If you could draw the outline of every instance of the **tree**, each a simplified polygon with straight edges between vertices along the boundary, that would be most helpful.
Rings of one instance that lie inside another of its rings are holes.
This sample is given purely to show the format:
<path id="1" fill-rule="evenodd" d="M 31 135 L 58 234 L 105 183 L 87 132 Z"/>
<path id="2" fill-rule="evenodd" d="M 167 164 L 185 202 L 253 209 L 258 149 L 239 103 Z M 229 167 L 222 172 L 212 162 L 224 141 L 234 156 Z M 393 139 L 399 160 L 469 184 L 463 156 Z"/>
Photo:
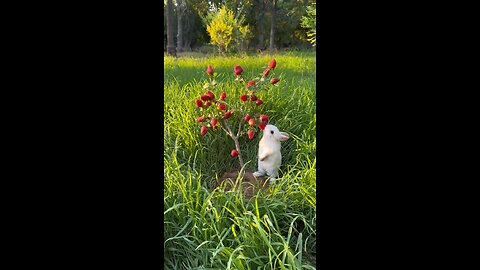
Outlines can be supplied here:
<path id="1" fill-rule="evenodd" d="M 182 51 L 190 51 L 192 46 L 200 46 L 208 42 L 208 34 L 206 30 L 206 24 L 202 23 L 202 19 L 208 12 L 208 5 L 207 1 L 189 0 L 178 0 L 177 3 L 177 16 L 181 16 L 181 19 L 177 18 L 178 25 L 181 25 L 181 27 L 177 27 L 177 48 L 179 43 L 181 44 Z M 182 9 L 178 8 L 183 5 Z M 178 42 L 179 38 L 180 42 Z"/>
<path id="2" fill-rule="evenodd" d="M 295 46 L 310 47 L 308 39 L 312 38 L 309 28 L 304 28 L 301 24 L 302 17 L 306 14 L 307 7 L 311 6 L 314 0 L 210 0 L 206 1 L 190 0 L 172 0 L 173 4 L 174 46 L 176 47 L 176 52 L 187 51 L 192 48 L 201 46 L 211 41 L 210 33 L 206 29 L 222 6 L 226 7 L 233 13 L 233 17 L 237 22 L 237 26 L 232 29 L 232 39 L 227 47 L 228 52 L 238 49 L 242 50 L 249 49 L 249 43 L 256 49 L 269 49 L 273 52 L 276 48 Z M 218 44 L 213 43 L 222 54 L 226 54 L 225 49 L 218 48 Z M 167 27 L 165 27 L 165 44 L 167 44 Z M 164 18 L 167 22 L 167 13 Z"/>
<path id="3" fill-rule="evenodd" d="M 315 2 L 310 6 L 308 6 L 306 11 L 307 15 L 302 17 L 301 26 L 307 29 L 308 30 L 307 35 L 308 39 L 307 40 L 314 46 L 316 46 L 316 4 Z"/>
<path id="4" fill-rule="evenodd" d="M 264 0 L 257 0 L 257 13 L 256 11 L 257 16 L 256 21 L 257 19 L 258 31 L 258 42 L 257 49 L 264 50 L 264 36 L 265 32 L 264 23 L 265 9 Z"/>
<path id="5" fill-rule="evenodd" d="M 270 40 L 270 45 L 269 49 L 271 54 L 273 53 L 274 47 L 275 29 L 276 10 L 277 4 L 277 0 L 271 0 L 273 1 L 271 7 L 271 21 Z"/>
<path id="6" fill-rule="evenodd" d="M 175 50 L 173 32 L 174 32 L 173 25 L 173 5 L 172 0 L 167 0 L 167 54 L 171 55 L 176 56 L 176 52 Z"/>
<path id="7" fill-rule="evenodd" d="M 209 22 L 207 26 L 207 31 L 210 36 L 211 42 L 212 44 L 217 45 L 220 54 L 225 55 L 228 51 L 233 40 L 235 42 L 232 47 L 240 45 L 240 48 L 245 46 L 244 40 L 249 38 L 250 34 L 250 29 L 248 25 L 242 25 L 245 19 L 241 14 L 235 17 L 233 12 L 227 6 L 223 5 L 217 12 L 213 11 L 208 18 Z"/>
<path id="8" fill-rule="evenodd" d="M 240 168 L 243 168 L 245 164 L 241 152 L 239 139 L 245 135 L 251 140 L 260 130 L 264 130 L 268 122 L 268 116 L 261 113 L 263 107 L 264 101 L 257 96 L 257 93 L 268 88 L 276 84 L 281 80 L 272 76 L 276 67 L 276 62 L 273 58 L 268 65 L 268 68 L 263 71 L 263 75 L 259 78 L 252 79 L 247 82 L 241 75 L 244 70 L 239 66 L 235 66 L 233 70 L 236 77 L 235 81 L 240 82 L 240 87 L 245 88 L 240 96 L 236 96 L 232 93 L 237 92 L 233 89 L 228 89 L 232 92 L 227 93 L 225 91 L 216 97 L 214 93 L 218 88 L 217 83 L 213 78 L 216 74 L 210 64 L 207 68 L 207 73 L 209 78 L 204 87 L 207 92 L 199 97 L 195 100 L 196 112 L 196 121 L 200 126 L 200 135 L 205 136 L 209 131 L 214 134 L 219 130 L 223 130 L 234 142 L 235 148 L 231 150 L 231 156 L 235 158 L 238 157 Z M 238 126 L 237 130 L 234 129 Z"/>
<path id="9" fill-rule="evenodd" d="M 184 44 L 183 43 L 183 25 L 182 20 L 184 16 L 184 13 L 186 8 L 185 4 L 182 0 L 178 0 L 176 1 L 177 7 L 176 5 L 177 15 L 177 51 L 182 53 Z"/>
<path id="10" fill-rule="evenodd" d="M 275 35 L 274 44 L 278 47 L 295 47 L 300 46 L 305 47 L 309 47 L 309 43 L 306 39 L 307 30 L 300 26 L 301 17 L 305 14 L 306 7 L 313 1 L 309 0 L 277 0 L 277 7 L 275 13 Z"/>

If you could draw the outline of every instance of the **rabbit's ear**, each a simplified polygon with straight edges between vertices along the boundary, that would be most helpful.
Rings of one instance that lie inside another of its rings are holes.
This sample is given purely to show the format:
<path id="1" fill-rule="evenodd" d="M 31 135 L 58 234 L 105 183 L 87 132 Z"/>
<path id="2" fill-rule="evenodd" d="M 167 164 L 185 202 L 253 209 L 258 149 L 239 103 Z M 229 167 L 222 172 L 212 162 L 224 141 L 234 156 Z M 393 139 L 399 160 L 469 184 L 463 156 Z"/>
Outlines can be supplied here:
<path id="1" fill-rule="evenodd" d="M 279 140 L 282 141 L 282 142 L 287 140 L 288 138 L 289 140 L 289 136 L 288 133 L 282 132 L 280 132 L 280 136 Z"/>

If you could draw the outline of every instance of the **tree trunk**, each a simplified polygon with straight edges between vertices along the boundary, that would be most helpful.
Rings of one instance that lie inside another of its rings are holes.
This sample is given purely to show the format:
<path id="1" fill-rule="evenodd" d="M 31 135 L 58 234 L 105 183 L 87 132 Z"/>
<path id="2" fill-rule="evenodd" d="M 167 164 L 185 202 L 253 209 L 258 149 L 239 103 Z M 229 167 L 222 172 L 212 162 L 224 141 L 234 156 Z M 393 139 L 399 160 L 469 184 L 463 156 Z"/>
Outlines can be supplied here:
<path id="1" fill-rule="evenodd" d="M 183 5 L 182 0 L 177 0 L 177 52 L 182 52 L 183 50 L 183 24 L 182 22 L 184 14 L 184 9 Z"/>
<path id="2" fill-rule="evenodd" d="M 270 44 L 269 51 L 270 49 L 270 54 L 273 54 L 274 46 L 275 25 L 277 0 L 273 0 L 272 6 L 271 9 L 271 21 L 270 40 Z"/>
<path id="3" fill-rule="evenodd" d="M 242 119 L 239 124 L 239 128 L 237 132 L 237 135 L 234 134 L 227 122 L 224 122 L 225 128 L 222 127 L 227 134 L 228 135 L 231 137 L 235 144 L 235 147 L 238 153 L 239 163 L 240 163 L 240 167 L 241 169 L 244 165 L 244 162 L 241 154 L 240 145 L 238 139 L 240 135 L 242 124 L 243 123 Z"/>
<path id="4" fill-rule="evenodd" d="M 171 55 L 176 56 L 175 45 L 174 47 L 173 24 L 173 5 L 172 0 L 167 0 L 167 54 Z"/>
<path id="5" fill-rule="evenodd" d="M 188 52 L 192 51 L 191 44 L 191 40 L 189 39 L 184 42 L 183 51 L 187 51 Z"/>
<path id="6" fill-rule="evenodd" d="M 258 0 L 258 11 L 257 15 L 258 31 L 258 44 L 257 49 L 264 50 L 264 35 L 265 31 L 264 24 L 264 17 L 265 13 L 264 6 L 264 0 Z"/>
<path id="7" fill-rule="evenodd" d="M 183 34 L 183 51 L 191 51 L 192 33 L 190 25 L 190 21 L 192 16 L 187 12 L 186 14 L 185 12 L 185 19 L 183 25 L 184 25 Z"/>
<path id="8" fill-rule="evenodd" d="M 240 145 L 238 139 L 238 137 L 234 137 L 233 139 L 235 144 L 236 149 L 238 153 L 238 155 L 240 167 L 241 169 L 244 165 L 244 162 L 241 154 Z"/>

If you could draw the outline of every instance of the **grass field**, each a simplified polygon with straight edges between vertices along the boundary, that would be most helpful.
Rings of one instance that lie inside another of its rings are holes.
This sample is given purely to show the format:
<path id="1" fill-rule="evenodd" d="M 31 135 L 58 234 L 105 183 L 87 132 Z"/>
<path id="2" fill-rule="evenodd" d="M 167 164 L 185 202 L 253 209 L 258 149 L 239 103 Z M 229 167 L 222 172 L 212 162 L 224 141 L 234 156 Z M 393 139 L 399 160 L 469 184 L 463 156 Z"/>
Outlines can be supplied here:
<path id="1" fill-rule="evenodd" d="M 242 90 L 234 80 L 233 67 L 241 64 L 246 78 L 255 78 L 271 60 L 272 56 L 222 57 L 185 57 L 179 58 L 165 57 L 164 62 L 164 147 L 164 265 L 166 269 L 316 269 L 316 77 L 315 52 L 294 52 L 275 55 L 277 65 L 275 76 L 281 79 L 277 86 L 260 95 L 265 102 L 262 110 L 270 117 L 269 123 L 290 134 L 290 139 L 282 144 L 282 164 L 280 176 L 275 185 L 249 201 L 236 191 L 211 190 L 212 183 L 227 170 L 238 165 L 238 160 L 231 157 L 229 152 L 234 148 L 233 141 L 227 136 L 214 136 L 209 133 L 202 138 L 196 118 L 194 99 L 205 92 L 203 86 L 206 80 L 205 69 L 210 63 L 219 75 L 217 80 L 223 89 L 233 90 L 237 98 Z M 247 168 L 255 170 L 258 143 L 261 136 L 255 136 L 252 141 L 242 138 L 240 143 L 244 160 Z"/>

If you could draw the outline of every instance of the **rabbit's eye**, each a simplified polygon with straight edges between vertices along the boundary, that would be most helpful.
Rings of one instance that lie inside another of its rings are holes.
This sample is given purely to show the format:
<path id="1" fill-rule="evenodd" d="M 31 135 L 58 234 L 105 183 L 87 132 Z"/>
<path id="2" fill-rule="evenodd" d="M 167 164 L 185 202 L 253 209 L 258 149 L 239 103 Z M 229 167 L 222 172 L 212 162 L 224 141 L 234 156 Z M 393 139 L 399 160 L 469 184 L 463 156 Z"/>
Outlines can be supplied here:
<path id="1" fill-rule="evenodd" d="M 274 131 L 272 129 L 271 134 L 274 134 Z"/>

